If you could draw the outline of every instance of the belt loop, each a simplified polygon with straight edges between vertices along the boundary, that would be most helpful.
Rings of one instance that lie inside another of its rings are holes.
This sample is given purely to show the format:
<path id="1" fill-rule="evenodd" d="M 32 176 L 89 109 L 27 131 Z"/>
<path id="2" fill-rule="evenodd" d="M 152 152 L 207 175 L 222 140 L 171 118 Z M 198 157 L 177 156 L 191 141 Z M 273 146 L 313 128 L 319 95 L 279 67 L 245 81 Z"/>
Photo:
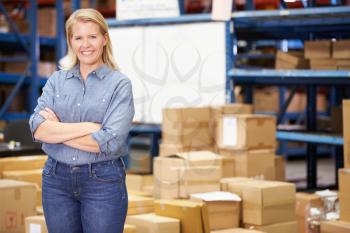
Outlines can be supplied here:
<path id="1" fill-rule="evenodd" d="M 56 160 L 54 160 L 54 164 L 52 170 L 53 168 L 53 174 L 56 175 L 56 170 L 58 161 Z"/>
<path id="2" fill-rule="evenodd" d="M 91 163 L 88 163 L 89 171 L 89 177 L 92 177 L 92 167 Z"/>
<path id="3" fill-rule="evenodd" d="M 125 163 L 124 162 L 122 158 L 123 157 L 119 157 L 120 160 L 122 164 L 124 169 L 126 169 Z"/>

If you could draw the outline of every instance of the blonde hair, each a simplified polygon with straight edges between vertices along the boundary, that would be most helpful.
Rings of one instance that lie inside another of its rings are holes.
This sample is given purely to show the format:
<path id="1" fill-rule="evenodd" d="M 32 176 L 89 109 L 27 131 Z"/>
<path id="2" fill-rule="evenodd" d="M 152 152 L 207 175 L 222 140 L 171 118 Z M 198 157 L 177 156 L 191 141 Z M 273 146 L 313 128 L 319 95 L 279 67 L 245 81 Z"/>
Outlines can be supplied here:
<path id="1" fill-rule="evenodd" d="M 78 64 L 78 59 L 72 48 L 70 40 L 72 36 L 72 31 L 73 25 L 79 21 L 90 22 L 96 23 L 99 27 L 102 35 L 106 35 L 107 39 L 106 45 L 103 47 L 102 58 L 103 62 L 111 68 L 115 70 L 119 69 L 113 57 L 111 41 L 108 32 L 108 26 L 104 18 L 101 13 L 94 9 L 87 8 L 85 9 L 80 9 L 71 14 L 65 24 L 66 35 L 68 50 L 67 55 L 60 60 L 60 68 L 64 70 L 69 70 Z"/>

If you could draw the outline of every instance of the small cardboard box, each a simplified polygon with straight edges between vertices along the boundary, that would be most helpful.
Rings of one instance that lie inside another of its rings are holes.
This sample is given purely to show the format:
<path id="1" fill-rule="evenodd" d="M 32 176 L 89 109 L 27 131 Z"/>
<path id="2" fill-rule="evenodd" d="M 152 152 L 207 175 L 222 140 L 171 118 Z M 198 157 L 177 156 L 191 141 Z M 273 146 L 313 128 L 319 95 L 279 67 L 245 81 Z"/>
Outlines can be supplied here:
<path id="1" fill-rule="evenodd" d="M 41 216 L 34 216 L 26 217 L 25 220 L 25 233 L 48 233 L 47 227 L 46 225 L 45 218 L 42 214 Z"/>
<path id="2" fill-rule="evenodd" d="M 186 200 L 156 200 L 155 203 L 155 212 L 157 215 L 169 217 L 179 219 L 181 222 L 181 233 L 209 233 L 210 229 L 208 216 L 208 212 L 207 208 L 205 204 Z"/>
<path id="3" fill-rule="evenodd" d="M 137 233 L 136 230 L 136 226 L 128 224 L 126 224 L 124 225 L 124 229 L 123 233 Z"/>
<path id="4" fill-rule="evenodd" d="M 129 194 L 128 201 L 128 213 L 126 214 L 131 215 L 142 214 L 149 213 L 154 211 L 154 200 L 153 198 L 130 195 Z"/>
<path id="5" fill-rule="evenodd" d="M 329 40 L 323 40 L 321 41 L 305 41 L 304 46 L 304 54 L 305 58 L 314 59 L 318 59 L 331 58 L 332 44 L 333 43 Z"/>
<path id="6" fill-rule="evenodd" d="M 260 226 L 257 225 L 245 224 L 245 228 L 250 229 L 258 230 L 263 231 L 269 233 L 298 233 L 297 230 L 297 222 L 295 221 L 291 221 L 289 222 L 285 222 L 268 225 L 264 225 Z"/>
<path id="7" fill-rule="evenodd" d="M 130 224 L 136 226 L 136 232 L 149 233 L 180 233 L 180 222 L 177 218 L 172 218 L 156 215 L 153 212 L 149 214 L 135 215 L 131 216 L 127 216 L 126 221 L 127 224 Z"/>
<path id="8" fill-rule="evenodd" d="M 348 169 L 339 169 L 339 204 L 340 220 L 343 221 L 350 222 L 350 184 L 350 169 L 346 168 Z"/>
<path id="9" fill-rule="evenodd" d="M 296 199 L 295 185 L 290 183 L 273 181 L 263 181 L 259 182 L 254 183 L 250 182 L 245 185 L 242 192 L 243 198 L 243 220 L 245 224 L 260 225 L 269 225 L 282 222 L 295 221 L 295 197 Z"/>
<path id="10" fill-rule="evenodd" d="M 350 100 L 343 100 L 343 130 L 344 148 L 344 167 L 346 168 L 350 168 Z"/>
<path id="11" fill-rule="evenodd" d="M 337 65 L 336 60 L 332 59 L 311 59 L 310 62 L 310 68 L 316 70 L 337 70 Z"/>
<path id="12" fill-rule="evenodd" d="M 350 224 L 349 222 L 339 221 L 323 221 L 325 222 L 321 222 L 321 233 L 349 233 L 350 231 Z"/>
<path id="13" fill-rule="evenodd" d="M 3 174 L 3 178 L 6 179 L 16 180 L 34 183 L 37 185 L 37 189 L 41 189 L 42 185 L 42 169 L 36 169 L 32 170 L 26 170 L 8 171 L 4 171 Z"/>
<path id="14" fill-rule="evenodd" d="M 209 193 L 203 193 L 191 194 L 191 200 L 205 203 L 207 205 L 209 220 L 210 230 L 215 230 L 222 229 L 239 227 L 240 206 L 241 198 L 237 195 L 227 192 L 211 192 Z"/>
<path id="15" fill-rule="evenodd" d="M 350 40 L 338 40 L 334 42 L 333 43 L 333 58 L 342 59 L 349 59 L 350 57 Z"/>
<path id="16" fill-rule="evenodd" d="M 31 183 L 11 180 L 6 180 L 4 179 L 0 181 L 0 232 L 23 233 L 25 230 L 25 217 L 32 216 L 36 214 L 36 189 L 35 185 Z"/>
<path id="17" fill-rule="evenodd" d="M 0 160 L 0 178 L 3 178 L 3 172 L 6 171 L 28 170 L 37 169 L 42 169 L 46 160 L 47 160 L 47 156 L 22 156 L 18 157 L 14 157 L 2 158 Z"/>
<path id="18" fill-rule="evenodd" d="M 309 65 L 309 63 L 307 59 L 304 59 L 304 55 L 303 52 L 296 51 L 292 52 L 285 52 L 279 51 L 277 52 L 275 68 L 278 69 L 308 69 Z"/>
<path id="19" fill-rule="evenodd" d="M 218 121 L 217 146 L 224 149 L 270 149 L 275 148 L 276 140 L 275 134 L 276 132 L 276 121 L 275 117 L 271 116 L 263 115 L 242 115 L 226 115 Z"/>
<path id="20" fill-rule="evenodd" d="M 296 195 L 296 215 L 299 217 L 306 217 L 308 214 L 308 210 L 311 208 L 321 208 L 323 205 L 321 198 L 318 195 L 314 194 L 304 193 L 298 192 Z"/>

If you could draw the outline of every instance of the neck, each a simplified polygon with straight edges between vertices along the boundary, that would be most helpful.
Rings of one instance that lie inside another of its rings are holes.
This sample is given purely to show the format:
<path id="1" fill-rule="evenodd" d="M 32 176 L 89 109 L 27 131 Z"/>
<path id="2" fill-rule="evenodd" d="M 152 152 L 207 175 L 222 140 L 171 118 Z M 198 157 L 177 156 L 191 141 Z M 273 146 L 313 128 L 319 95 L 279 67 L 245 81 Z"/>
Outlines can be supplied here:
<path id="1" fill-rule="evenodd" d="M 82 76 L 83 79 L 86 80 L 88 75 L 88 74 L 100 67 L 103 63 L 104 62 L 99 62 L 101 63 L 97 63 L 92 65 L 80 64 L 80 72 Z"/>

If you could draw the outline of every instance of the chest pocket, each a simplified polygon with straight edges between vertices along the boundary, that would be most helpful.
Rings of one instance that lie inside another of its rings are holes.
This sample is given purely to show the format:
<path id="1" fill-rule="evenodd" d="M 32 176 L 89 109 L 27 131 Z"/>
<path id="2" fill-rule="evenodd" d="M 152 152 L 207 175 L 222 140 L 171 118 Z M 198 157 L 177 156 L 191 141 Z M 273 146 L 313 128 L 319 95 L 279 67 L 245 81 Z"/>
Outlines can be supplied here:
<path id="1" fill-rule="evenodd" d="M 103 96 L 105 97 L 93 98 L 93 97 L 88 100 L 88 103 L 86 107 L 87 108 L 86 111 L 87 112 L 86 116 L 86 120 L 89 121 L 93 122 L 102 123 L 106 113 L 107 112 L 110 100 L 108 96 Z"/>
<path id="2" fill-rule="evenodd" d="M 66 121 L 70 110 L 69 109 L 70 103 L 69 98 L 70 100 L 69 95 L 56 93 L 55 97 L 54 98 L 54 105 L 53 103 L 54 108 L 53 110 L 56 114 L 62 123 Z"/>

